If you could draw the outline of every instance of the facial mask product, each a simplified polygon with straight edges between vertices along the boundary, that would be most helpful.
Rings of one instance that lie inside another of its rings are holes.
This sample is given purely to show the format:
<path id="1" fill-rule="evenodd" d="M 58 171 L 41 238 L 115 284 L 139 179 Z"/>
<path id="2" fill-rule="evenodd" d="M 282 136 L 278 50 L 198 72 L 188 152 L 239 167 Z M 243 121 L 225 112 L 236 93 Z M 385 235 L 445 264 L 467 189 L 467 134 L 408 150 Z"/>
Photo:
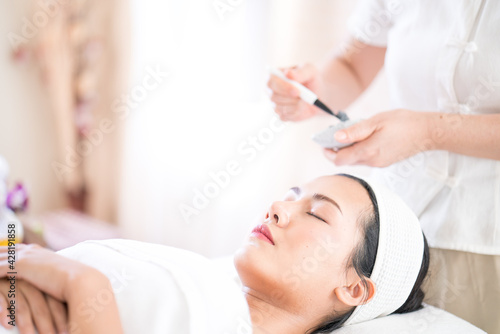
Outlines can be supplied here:
<path id="1" fill-rule="evenodd" d="M 333 149 L 335 152 L 345 147 L 351 146 L 354 143 L 341 143 L 335 140 L 334 136 L 337 131 L 341 130 L 357 123 L 362 120 L 348 120 L 346 121 L 337 123 L 337 124 L 330 126 L 326 129 L 312 136 L 312 139 L 317 143 L 323 147 L 329 149 Z"/>

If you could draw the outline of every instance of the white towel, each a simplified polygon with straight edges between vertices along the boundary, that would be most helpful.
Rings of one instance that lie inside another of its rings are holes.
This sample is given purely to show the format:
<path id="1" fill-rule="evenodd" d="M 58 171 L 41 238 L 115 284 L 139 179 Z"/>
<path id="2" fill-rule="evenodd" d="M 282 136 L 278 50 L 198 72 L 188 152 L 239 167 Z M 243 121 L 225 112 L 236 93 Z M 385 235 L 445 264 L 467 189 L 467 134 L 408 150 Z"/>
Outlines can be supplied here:
<path id="1" fill-rule="evenodd" d="M 115 295 L 125 333 L 139 333 L 234 334 L 252 334 L 251 325 L 247 303 L 240 288 L 231 276 L 217 269 L 212 261 L 200 255 L 188 251 L 166 246 L 135 241 L 114 239 L 102 241 L 87 241 L 59 252 L 59 254 L 74 259 L 98 269 L 110 279 Z M 86 311 L 90 314 L 94 310 L 90 304 Z"/>

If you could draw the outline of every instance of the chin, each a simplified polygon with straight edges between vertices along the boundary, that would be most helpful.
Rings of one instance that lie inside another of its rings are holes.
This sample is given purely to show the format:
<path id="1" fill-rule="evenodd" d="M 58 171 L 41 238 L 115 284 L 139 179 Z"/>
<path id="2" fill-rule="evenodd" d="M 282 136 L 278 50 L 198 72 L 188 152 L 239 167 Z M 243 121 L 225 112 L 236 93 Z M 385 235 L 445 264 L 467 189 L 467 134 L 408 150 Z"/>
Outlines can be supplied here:
<path id="1" fill-rule="evenodd" d="M 252 287 L 258 284 L 262 286 L 279 279 L 279 269 L 273 261 L 273 257 L 270 256 L 259 247 L 256 247 L 250 243 L 247 243 L 237 250 L 234 256 L 234 264 L 240 278 L 244 286 Z"/>
<path id="2" fill-rule="evenodd" d="M 298 301 L 303 302 L 306 298 L 297 289 L 293 289 L 288 282 L 284 281 L 283 272 L 287 270 L 279 260 L 272 257 L 256 248 L 251 245 L 246 245 L 237 250 L 234 256 L 234 264 L 244 288 L 245 287 L 257 291 L 262 294 L 271 298 L 276 302 L 285 303 L 295 303 Z"/>
<path id="3" fill-rule="evenodd" d="M 251 264 L 258 260 L 256 254 L 252 254 L 252 250 L 250 249 L 248 244 L 244 244 L 246 245 L 240 247 L 235 253 L 233 259 L 234 264 L 240 278 L 244 277 L 247 271 L 253 271 L 249 268 L 255 266 Z"/>

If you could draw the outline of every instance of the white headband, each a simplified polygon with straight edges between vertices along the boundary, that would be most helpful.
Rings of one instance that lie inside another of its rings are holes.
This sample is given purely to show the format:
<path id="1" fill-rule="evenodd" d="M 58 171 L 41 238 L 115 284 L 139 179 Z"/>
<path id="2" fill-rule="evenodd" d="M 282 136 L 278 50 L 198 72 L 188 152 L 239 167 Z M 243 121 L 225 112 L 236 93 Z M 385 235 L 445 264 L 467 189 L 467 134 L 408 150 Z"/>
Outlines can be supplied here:
<path id="1" fill-rule="evenodd" d="M 381 185 L 367 181 L 373 189 L 378 205 L 380 224 L 379 240 L 376 258 L 372 273 L 370 277 L 376 285 L 376 290 L 373 299 L 367 303 L 356 307 L 352 314 L 345 323 L 345 325 L 355 324 L 390 314 L 395 311 L 405 303 L 413 288 L 421 268 L 424 248 L 423 234 L 418 219 L 408 206 L 396 195 Z"/>

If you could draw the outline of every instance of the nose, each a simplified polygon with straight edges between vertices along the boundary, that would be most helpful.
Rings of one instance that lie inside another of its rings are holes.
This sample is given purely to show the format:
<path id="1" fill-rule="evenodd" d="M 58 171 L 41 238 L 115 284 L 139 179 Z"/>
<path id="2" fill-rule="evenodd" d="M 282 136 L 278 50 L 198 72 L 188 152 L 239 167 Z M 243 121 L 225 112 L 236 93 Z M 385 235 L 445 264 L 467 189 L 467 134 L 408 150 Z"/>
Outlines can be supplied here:
<path id="1" fill-rule="evenodd" d="M 273 223 L 280 227 L 285 227 L 289 224 L 290 218 L 290 214 L 289 209 L 285 203 L 286 202 L 273 202 L 269 208 L 268 212 L 266 216 L 266 220 L 268 219 Z"/>

